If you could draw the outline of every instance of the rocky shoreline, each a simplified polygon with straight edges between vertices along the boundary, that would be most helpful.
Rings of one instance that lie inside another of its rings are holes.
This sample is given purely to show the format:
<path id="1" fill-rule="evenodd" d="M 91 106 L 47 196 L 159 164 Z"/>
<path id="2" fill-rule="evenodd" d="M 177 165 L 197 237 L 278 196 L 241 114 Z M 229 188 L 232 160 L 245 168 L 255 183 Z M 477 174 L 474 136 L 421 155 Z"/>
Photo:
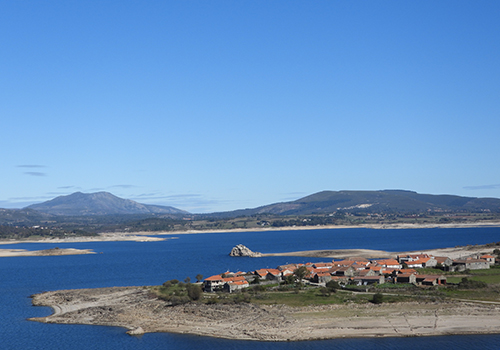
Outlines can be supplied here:
<path id="1" fill-rule="evenodd" d="M 183 305 L 171 306 L 154 296 L 148 287 L 117 287 L 109 288 L 56 291 L 33 295 L 33 306 L 51 306 L 55 313 L 46 317 L 31 318 L 30 320 L 47 323 L 82 324 L 125 327 L 131 335 L 155 332 L 171 332 L 232 339 L 268 341 L 296 341 L 337 338 L 342 337 L 396 337 L 465 334 L 485 334 L 500 333 L 500 305 L 475 303 L 458 301 L 423 303 L 419 302 L 384 304 L 359 304 L 300 307 L 290 307 L 282 305 L 259 305 L 244 303 L 231 305 L 191 303 Z"/>

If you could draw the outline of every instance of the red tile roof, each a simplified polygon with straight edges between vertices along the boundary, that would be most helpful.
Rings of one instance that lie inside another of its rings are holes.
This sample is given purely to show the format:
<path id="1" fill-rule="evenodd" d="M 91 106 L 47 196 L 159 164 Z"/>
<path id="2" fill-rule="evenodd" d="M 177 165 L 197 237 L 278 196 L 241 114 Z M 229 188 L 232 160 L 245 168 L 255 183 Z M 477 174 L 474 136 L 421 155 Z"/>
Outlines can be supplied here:
<path id="1" fill-rule="evenodd" d="M 206 281 L 222 281 L 223 279 L 221 275 L 215 275 L 210 277 L 209 277 L 204 280 Z"/>

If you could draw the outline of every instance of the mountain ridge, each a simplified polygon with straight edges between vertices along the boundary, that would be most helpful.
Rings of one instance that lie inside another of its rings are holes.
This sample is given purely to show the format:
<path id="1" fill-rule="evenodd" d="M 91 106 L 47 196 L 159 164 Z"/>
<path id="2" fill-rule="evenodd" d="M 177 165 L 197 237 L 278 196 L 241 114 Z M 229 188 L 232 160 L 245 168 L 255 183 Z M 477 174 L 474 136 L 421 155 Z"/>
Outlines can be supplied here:
<path id="1" fill-rule="evenodd" d="M 352 190 L 334 191 L 324 190 L 293 201 L 276 203 L 249 209 L 242 209 L 226 212 L 214 213 L 210 214 L 218 217 L 225 217 L 248 216 L 261 214 L 288 215 L 302 215 L 325 214 L 343 211 L 373 213 L 392 213 L 401 212 L 405 213 L 438 212 L 500 212 L 500 198 L 484 198 L 447 195 L 420 194 L 414 191 L 404 190 L 353 191 Z"/>
<path id="2" fill-rule="evenodd" d="M 40 212 L 53 215 L 76 216 L 115 215 L 140 214 L 189 214 L 188 212 L 169 206 L 165 206 L 142 204 L 132 200 L 118 197 L 108 192 L 101 191 L 101 192 L 88 193 L 76 192 L 69 195 L 60 196 L 48 201 L 31 205 L 22 209 L 31 209 Z"/>

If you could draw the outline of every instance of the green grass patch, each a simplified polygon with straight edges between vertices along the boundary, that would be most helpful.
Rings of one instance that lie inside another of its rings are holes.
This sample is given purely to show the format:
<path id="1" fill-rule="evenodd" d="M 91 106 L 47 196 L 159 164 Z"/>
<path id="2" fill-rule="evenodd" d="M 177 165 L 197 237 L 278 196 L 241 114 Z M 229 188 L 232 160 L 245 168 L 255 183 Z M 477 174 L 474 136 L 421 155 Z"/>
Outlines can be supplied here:
<path id="1" fill-rule="evenodd" d="M 468 277 L 470 280 L 481 281 L 485 282 L 489 284 L 500 284 L 500 268 L 497 266 L 495 266 L 489 269 L 471 270 L 467 271 Z M 452 282 L 455 283 L 457 282 Z"/>
<path id="2" fill-rule="evenodd" d="M 485 274 L 483 275 L 475 275 L 470 277 L 469 279 L 472 280 L 485 282 L 489 284 L 500 284 L 500 274 Z"/>
<path id="3" fill-rule="evenodd" d="M 418 268 L 414 270 L 418 271 L 417 272 L 417 274 L 424 275 L 422 274 L 435 275 L 442 275 L 446 273 L 442 270 L 437 268 Z"/>
<path id="4" fill-rule="evenodd" d="M 462 278 L 463 277 L 448 277 L 447 275 L 447 283 L 451 283 L 456 284 L 461 282 Z"/>

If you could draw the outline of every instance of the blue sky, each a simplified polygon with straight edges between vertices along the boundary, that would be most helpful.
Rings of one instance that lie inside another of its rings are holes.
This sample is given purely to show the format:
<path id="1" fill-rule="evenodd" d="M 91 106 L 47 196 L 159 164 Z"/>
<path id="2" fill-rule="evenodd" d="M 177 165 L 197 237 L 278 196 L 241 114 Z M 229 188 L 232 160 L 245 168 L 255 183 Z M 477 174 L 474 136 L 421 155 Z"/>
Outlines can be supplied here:
<path id="1" fill-rule="evenodd" d="M 71 193 L 105 191 L 144 203 L 169 205 L 197 213 L 247 208 L 295 199 L 323 190 L 363 190 L 404 189 L 433 194 L 452 194 L 479 197 L 500 197 L 500 2 L 496 1 L 141 1 L 21 1 L 0 2 L 0 51 L 1 180 L 0 207 L 17 208 Z"/>

